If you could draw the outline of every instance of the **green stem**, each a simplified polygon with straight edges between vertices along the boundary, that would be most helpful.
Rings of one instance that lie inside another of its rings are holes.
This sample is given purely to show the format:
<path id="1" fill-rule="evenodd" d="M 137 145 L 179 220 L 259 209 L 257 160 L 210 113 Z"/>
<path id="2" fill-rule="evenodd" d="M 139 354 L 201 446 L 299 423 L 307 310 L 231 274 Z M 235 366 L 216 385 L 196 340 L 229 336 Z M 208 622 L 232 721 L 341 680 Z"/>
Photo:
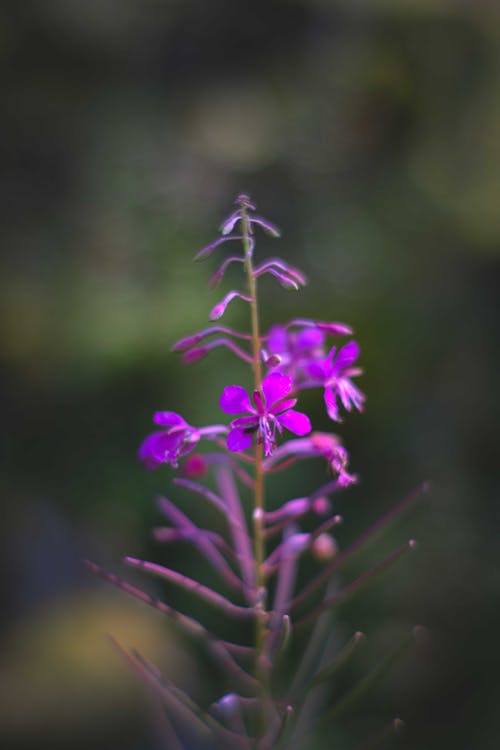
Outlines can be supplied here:
<path id="1" fill-rule="evenodd" d="M 256 280 L 254 276 L 251 253 L 252 245 L 250 234 L 250 223 L 248 218 L 246 206 L 243 204 L 241 209 L 243 242 L 245 261 L 245 269 L 247 277 L 251 311 L 252 363 L 254 378 L 254 388 L 262 394 L 262 379 L 261 342 L 260 338 Z M 264 477 L 263 462 L 264 454 L 262 442 L 257 442 L 255 448 L 255 467 L 253 528 L 255 571 L 257 590 L 261 591 L 264 584 L 264 578 L 262 568 L 265 553 L 264 544 L 263 512 L 264 508 Z M 265 633 L 265 626 L 261 618 L 257 618 L 256 627 L 256 646 L 257 662 L 256 669 L 258 678 L 263 678 L 259 664 L 262 652 Z M 265 605 L 263 601 L 260 606 L 264 611 Z"/>

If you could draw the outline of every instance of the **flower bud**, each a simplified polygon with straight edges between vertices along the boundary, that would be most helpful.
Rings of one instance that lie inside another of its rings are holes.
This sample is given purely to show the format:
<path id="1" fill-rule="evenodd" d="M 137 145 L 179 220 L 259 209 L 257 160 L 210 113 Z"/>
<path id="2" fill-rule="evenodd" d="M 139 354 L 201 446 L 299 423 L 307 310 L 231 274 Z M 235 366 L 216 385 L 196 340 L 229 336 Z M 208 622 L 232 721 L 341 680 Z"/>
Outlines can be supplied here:
<path id="1" fill-rule="evenodd" d="M 311 545 L 311 552 L 314 558 L 321 562 L 325 562 L 333 558 L 338 552 L 338 546 L 336 541 L 330 534 L 324 533 L 318 536 Z"/>
<path id="2" fill-rule="evenodd" d="M 202 454 L 196 453 L 190 456 L 185 462 L 182 468 L 182 472 L 183 476 L 193 478 L 199 477 L 204 475 L 207 469 L 207 464 Z"/>
<path id="3" fill-rule="evenodd" d="M 328 497 L 325 496 L 321 496 L 314 499 L 311 506 L 314 513 L 320 516 L 326 516 L 331 510 L 331 503 Z"/>

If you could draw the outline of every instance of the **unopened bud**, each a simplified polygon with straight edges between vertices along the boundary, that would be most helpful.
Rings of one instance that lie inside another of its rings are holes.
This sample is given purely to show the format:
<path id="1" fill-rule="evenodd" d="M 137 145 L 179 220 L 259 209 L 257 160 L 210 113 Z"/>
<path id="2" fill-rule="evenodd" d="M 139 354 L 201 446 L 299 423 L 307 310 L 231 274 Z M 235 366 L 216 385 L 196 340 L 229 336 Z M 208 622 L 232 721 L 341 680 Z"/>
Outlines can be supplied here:
<path id="1" fill-rule="evenodd" d="M 266 358 L 265 365 L 270 368 L 273 368 L 281 364 L 282 359 L 279 355 L 275 354 L 271 354 L 267 359 Z"/>
<path id="2" fill-rule="evenodd" d="M 331 503 L 328 497 L 324 496 L 321 496 L 314 499 L 312 503 L 312 509 L 314 513 L 320 516 L 326 516 L 331 510 Z"/>
<path id="3" fill-rule="evenodd" d="M 336 540 L 329 534 L 323 533 L 316 538 L 311 546 L 311 552 L 314 557 L 321 562 L 331 560 L 338 552 L 338 546 Z"/>
<path id="4" fill-rule="evenodd" d="M 331 335 L 338 336 L 343 336 L 350 335 L 354 332 L 352 328 L 346 324 L 334 322 L 327 322 L 317 321 L 316 326 L 320 329 Z"/>
<path id="5" fill-rule="evenodd" d="M 208 354 L 209 350 L 207 347 L 198 347 L 191 349 L 183 354 L 182 360 L 184 364 L 192 364 L 202 359 Z"/>
<path id="6" fill-rule="evenodd" d="M 182 468 L 182 472 L 183 476 L 193 478 L 199 477 L 205 474 L 207 467 L 206 462 L 204 458 L 201 454 L 192 454 L 185 462 Z"/>

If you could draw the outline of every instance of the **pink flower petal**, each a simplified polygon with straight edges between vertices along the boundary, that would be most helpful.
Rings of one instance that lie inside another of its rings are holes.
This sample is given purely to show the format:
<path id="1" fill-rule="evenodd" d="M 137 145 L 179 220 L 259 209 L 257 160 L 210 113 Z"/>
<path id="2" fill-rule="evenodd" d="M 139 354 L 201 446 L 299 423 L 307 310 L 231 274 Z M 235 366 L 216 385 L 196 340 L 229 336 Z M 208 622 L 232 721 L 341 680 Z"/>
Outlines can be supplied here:
<path id="1" fill-rule="evenodd" d="M 308 434 L 312 428 L 309 418 L 306 414 L 291 409 L 278 417 L 280 423 L 287 429 L 297 435 L 302 436 Z"/>
<path id="2" fill-rule="evenodd" d="M 363 403 L 365 399 L 364 395 L 352 382 L 349 378 L 340 378 L 337 384 L 337 390 L 343 405 L 347 411 L 351 411 L 352 406 L 353 404 L 357 410 L 361 411 L 363 407 Z"/>
<path id="3" fill-rule="evenodd" d="M 267 347 L 271 353 L 280 354 L 286 351 L 287 347 L 287 333 L 285 327 L 278 325 L 273 325 L 269 331 L 267 341 Z"/>
<path id="4" fill-rule="evenodd" d="M 244 451 L 252 445 L 253 434 L 243 429 L 237 428 L 230 431 L 227 440 L 227 446 L 230 451 L 237 452 Z"/>
<path id="5" fill-rule="evenodd" d="M 334 362 L 336 351 L 336 346 L 332 346 L 332 347 L 324 363 L 325 369 L 325 377 L 330 377 L 332 373 L 336 371 L 335 368 Z"/>
<path id="6" fill-rule="evenodd" d="M 346 324 L 342 323 L 334 322 L 329 322 L 317 321 L 316 324 L 319 329 L 331 335 L 338 336 L 342 336 L 351 335 L 353 332 L 352 328 Z"/>
<path id="7" fill-rule="evenodd" d="M 165 432 L 155 432 L 146 437 L 139 449 L 139 458 L 145 463 L 148 468 L 153 469 L 165 462 L 173 460 L 182 442 L 182 433 L 177 433 L 170 435 Z"/>
<path id="8" fill-rule="evenodd" d="M 311 361 L 306 363 L 304 367 L 305 370 L 308 375 L 315 380 L 317 380 L 322 384 L 327 376 L 327 367 L 326 360 L 319 360 L 317 361 Z"/>
<path id="9" fill-rule="evenodd" d="M 257 389 L 253 393 L 253 400 L 255 404 L 258 413 L 262 415 L 262 413 L 263 415 L 265 410 L 261 394 Z"/>
<path id="10" fill-rule="evenodd" d="M 360 352 L 359 345 L 353 340 L 341 348 L 332 364 L 333 368 L 333 373 L 336 374 L 341 372 L 352 365 L 354 361 L 358 358 Z"/>
<path id="11" fill-rule="evenodd" d="M 338 408 L 337 401 L 335 393 L 331 387 L 326 387 L 324 393 L 324 398 L 327 410 L 329 417 L 335 421 L 341 421 L 338 412 Z"/>
<path id="12" fill-rule="evenodd" d="M 266 376 L 262 384 L 262 388 L 264 395 L 267 409 L 269 410 L 276 402 L 286 397 L 290 392 L 292 388 L 292 378 L 277 372 L 273 372 Z"/>
<path id="13" fill-rule="evenodd" d="M 183 427 L 188 425 L 183 418 L 177 413 L 168 411 L 162 412 L 156 412 L 153 417 L 153 420 L 156 424 L 167 427 Z"/>
<path id="14" fill-rule="evenodd" d="M 298 333 L 295 344 L 296 350 L 299 352 L 316 348 L 321 348 L 324 343 L 324 335 L 322 331 L 318 329 L 312 329 L 308 328 L 303 330 Z"/>
<path id="15" fill-rule="evenodd" d="M 247 412 L 255 413 L 255 410 L 251 403 L 247 392 L 243 387 L 235 385 L 225 387 L 220 398 L 220 408 L 228 414 L 239 414 Z"/>
<path id="16" fill-rule="evenodd" d="M 294 407 L 297 402 L 296 398 L 292 399 L 286 399 L 280 402 L 270 409 L 268 413 L 274 414 L 278 414 L 282 412 L 286 411 Z"/>

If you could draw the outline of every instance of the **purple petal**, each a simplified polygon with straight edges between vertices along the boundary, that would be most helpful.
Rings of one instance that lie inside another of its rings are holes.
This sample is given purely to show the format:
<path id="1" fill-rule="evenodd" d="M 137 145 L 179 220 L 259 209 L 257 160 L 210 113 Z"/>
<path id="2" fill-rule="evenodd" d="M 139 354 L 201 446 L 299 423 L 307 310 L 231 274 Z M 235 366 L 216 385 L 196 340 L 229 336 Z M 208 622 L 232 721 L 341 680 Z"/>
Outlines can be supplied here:
<path id="1" fill-rule="evenodd" d="M 352 365 L 354 361 L 358 358 L 360 351 L 358 344 L 353 340 L 341 348 L 332 363 L 333 374 L 336 374 L 341 372 Z"/>
<path id="2" fill-rule="evenodd" d="M 264 405 L 261 393 L 257 390 L 254 390 L 253 395 L 253 400 L 256 407 L 258 413 L 262 415 L 265 411 Z"/>
<path id="3" fill-rule="evenodd" d="M 327 376 L 327 372 L 329 372 L 329 369 L 326 360 L 318 360 L 316 361 L 310 361 L 305 364 L 304 368 L 306 372 L 312 379 L 317 380 L 323 383 Z"/>
<path id="4" fill-rule="evenodd" d="M 270 409 L 269 412 L 273 414 L 278 414 L 293 408 L 297 402 L 296 398 L 291 399 L 286 399 L 280 402 Z"/>
<path id="5" fill-rule="evenodd" d="M 262 388 L 267 408 L 269 409 L 278 401 L 286 397 L 292 389 L 292 378 L 289 376 L 274 372 L 265 377 L 262 384 Z"/>
<path id="6" fill-rule="evenodd" d="M 243 451 L 250 447 L 252 443 L 253 435 L 252 433 L 240 428 L 237 428 L 230 431 L 227 440 L 227 446 L 230 451 L 237 452 Z"/>
<path id="7" fill-rule="evenodd" d="M 339 417 L 337 401 L 335 393 L 331 387 L 326 387 L 324 393 L 324 398 L 328 414 L 331 419 L 335 421 L 341 421 Z"/>
<path id="8" fill-rule="evenodd" d="M 336 346 L 332 346 L 324 363 L 325 373 L 325 378 L 329 378 L 337 371 L 334 364 L 334 361 L 337 349 Z"/>
<path id="9" fill-rule="evenodd" d="M 303 351 L 322 347 L 324 343 L 324 336 L 323 332 L 317 329 L 304 329 L 297 336 L 295 344 L 297 351 Z"/>
<path id="10" fill-rule="evenodd" d="M 179 445 L 175 447 L 175 455 L 171 455 L 175 462 L 177 456 L 183 456 L 190 452 L 196 445 L 200 441 L 200 436 L 199 432 L 195 430 L 189 433 L 188 439 L 181 441 Z"/>
<path id="11" fill-rule="evenodd" d="M 152 469 L 156 468 L 161 464 L 169 460 L 168 455 L 172 453 L 182 440 L 182 433 L 178 433 L 171 435 L 165 432 L 155 432 L 150 435 L 144 440 L 139 449 L 139 458 L 145 463 L 148 468 Z"/>
<path id="12" fill-rule="evenodd" d="M 306 414 L 291 409 L 278 417 L 279 422 L 287 429 L 297 435 L 302 436 L 308 434 L 312 428 L 309 418 Z"/>
<path id="13" fill-rule="evenodd" d="M 346 324 L 335 322 L 326 322 L 318 321 L 316 324 L 318 328 L 326 332 L 331 335 L 338 336 L 351 335 L 353 332 L 352 328 Z"/>
<path id="14" fill-rule="evenodd" d="M 220 407 L 226 414 L 239 414 L 247 412 L 251 413 L 255 413 L 255 410 L 250 401 L 249 395 L 243 387 L 235 385 L 225 387 L 220 398 Z"/>
<path id="15" fill-rule="evenodd" d="M 185 421 L 180 415 L 174 412 L 166 411 L 164 412 L 156 412 L 153 417 L 153 420 L 156 424 L 167 427 L 187 427 L 187 423 Z"/>
<path id="16" fill-rule="evenodd" d="M 280 354 L 286 351 L 287 347 L 287 333 L 284 327 L 275 324 L 269 331 L 267 341 L 267 346 L 270 352 L 274 354 Z"/>
<path id="17" fill-rule="evenodd" d="M 343 405 L 347 411 L 351 411 L 352 406 L 353 404 L 357 410 L 361 411 L 363 407 L 363 403 L 365 399 L 364 395 L 352 382 L 349 378 L 341 378 L 337 383 L 337 390 Z"/>

